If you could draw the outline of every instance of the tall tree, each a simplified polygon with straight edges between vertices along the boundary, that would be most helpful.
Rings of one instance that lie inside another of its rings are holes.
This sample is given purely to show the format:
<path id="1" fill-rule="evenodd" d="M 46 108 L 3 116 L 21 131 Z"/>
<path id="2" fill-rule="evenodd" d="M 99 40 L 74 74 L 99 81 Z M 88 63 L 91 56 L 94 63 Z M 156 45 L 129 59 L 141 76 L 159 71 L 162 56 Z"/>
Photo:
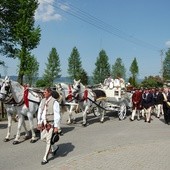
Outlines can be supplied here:
<path id="1" fill-rule="evenodd" d="M 74 47 L 69 58 L 68 59 L 68 70 L 67 70 L 69 75 L 72 80 L 74 79 L 78 80 L 81 79 L 81 74 L 83 70 L 82 67 L 82 63 L 80 57 L 80 55 L 76 47 Z"/>
<path id="2" fill-rule="evenodd" d="M 51 52 L 50 53 L 48 59 L 47 57 L 48 61 L 46 64 L 46 67 L 45 72 L 43 76 L 43 78 L 47 84 L 45 85 L 52 86 L 53 84 L 55 79 L 61 76 L 59 73 L 61 72 L 60 65 L 60 61 L 59 56 L 56 50 L 56 48 L 52 48 Z"/>
<path id="3" fill-rule="evenodd" d="M 82 84 L 87 85 L 89 81 L 88 78 L 87 72 L 83 69 L 82 69 L 80 78 L 82 83 Z"/>
<path id="4" fill-rule="evenodd" d="M 29 84 L 31 87 L 33 84 L 33 82 L 34 84 L 37 79 L 38 77 L 39 64 L 36 58 L 34 58 L 36 57 L 32 55 L 32 56 L 28 54 L 30 56 L 27 56 L 27 70 L 25 71 L 25 75 L 24 77 L 25 83 Z"/>
<path id="5" fill-rule="evenodd" d="M 132 63 L 130 67 L 130 71 L 132 76 L 131 79 L 131 81 L 128 81 L 134 86 L 138 85 L 137 84 L 137 76 L 139 72 L 138 64 L 136 58 L 135 57 L 133 61 L 132 62 Z"/>
<path id="6" fill-rule="evenodd" d="M 169 80 L 170 80 L 170 47 L 167 52 L 164 54 L 166 55 L 164 60 L 163 63 L 163 77 L 164 81 Z"/>
<path id="7" fill-rule="evenodd" d="M 99 56 L 97 58 L 95 65 L 96 67 L 93 73 L 93 83 L 96 84 L 104 82 L 104 80 L 110 73 L 110 65 L 108 60 L 109 60 L 107 55 L 105 51 L 106 50 L 102 50 L 99 52 Z"/>
<path id="8" fill-rule="evenodd" d="M 18 82 L 22 84 L 23 84 L 23 78 L 25 74 L 25 70 L 27 70 L 27 63 L 26 63 L 28 55 L 27 54 L 32 50 L 38 46 L 40 39 L 40 29 L 38 25 L 38 27 L 34 27 L 35 20 L 34 18 L 35 10 L 37 9 L 38 5 L 38 0 L 3 0 L 0 4 L 0 29 L 1 27 L 0 36 L 1 34 L 2 38 L 0 41 L 1 50 L 0 51 L 1 52 L 8 57 L 16 58 L 17 57 L 18 58 L 20 62 L 18 76 Z"/>
<path id="9" fill-rule="evenodd" d="M 126 70 L 121 58 L 117 58 L 115 62 L 112 66 L 112 72 L 113 78 L 120 77 L 124 78 L 125 80 L 126 76 Z"/>

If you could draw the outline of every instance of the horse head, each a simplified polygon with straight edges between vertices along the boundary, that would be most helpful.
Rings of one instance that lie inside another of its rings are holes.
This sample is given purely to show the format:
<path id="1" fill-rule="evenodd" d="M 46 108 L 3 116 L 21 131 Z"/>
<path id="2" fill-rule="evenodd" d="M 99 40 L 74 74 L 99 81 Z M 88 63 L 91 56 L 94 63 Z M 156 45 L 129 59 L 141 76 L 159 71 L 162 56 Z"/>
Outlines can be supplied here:
<path id="1" fill-rule="evenodd" d="M 81 85 L 80 80 L 76 81 L 74 78 L 74 82 L 72 86 L 73 90 L 73 94 L 78 93 L 80 90 Z"/>
<path id="2" fill-rule="evenodd" d="M 10 80 L 10 78 L 6 76 L 4 80 L 3 79 L 0 91 L 0 100 L 4 101 L 5 100 L 10 100 L 8 99 L 13 98 L 15 101 L 16 102 L 18 103 L 22 101 L 24 93 L 24 87 L 22 86 L 17 82 Z"/>
<path id="3" fill-rule="evenodd" d="M 1 83 L 0 94 L 0 99 L 1 101 L 5 100 L 5 98 L 11 94 L 11 80 L 10 82 L 9 77 L 6 76 L 4 80 L 3 79 Z"/>

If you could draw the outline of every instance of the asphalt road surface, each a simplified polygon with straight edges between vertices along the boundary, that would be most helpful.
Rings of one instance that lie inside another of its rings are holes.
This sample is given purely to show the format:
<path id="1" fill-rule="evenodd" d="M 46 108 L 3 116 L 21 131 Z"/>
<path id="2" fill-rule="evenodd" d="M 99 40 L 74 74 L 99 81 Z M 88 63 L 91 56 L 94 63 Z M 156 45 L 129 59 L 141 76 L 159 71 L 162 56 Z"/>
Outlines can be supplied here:
<path id="1" fill-rule="evenodd" d="M 107 113 L 105 117 L 105 121 L 102 125 L 99 121 L 99 118 L 95 117 L 91 114 L 87 115 L 89 125 L 86 127 L 82 127 L 82 117 L 81 113 L 77 114 L 76 124 L 68 125 L 66 123 L 67 117 L 67 113 L 64 113 L 62 121 L 62 127 L 64 134 L 60 139 L 58 143 L 59 149 L 55 157 L 50 156 L 48 164 L 42 166 L 41 163 L 45 149 L 45 143 L 38 139 L 39 135 L 37 132 L 37 142 L 33 144 L 28 140 L 23 139 L 24 134 L 22 129 L 21 143 L 17 145 L 13 145 L 14 136 L 16 133 L 17 123 L 13 122 L 11 138 L 10 142 L 3 142 L 4 137 L 6 136 L 7 126 L 7 121 L 0 121 L 0 170 L 53 170 L 170 170 L 170 126 L 164 124 L 163 117 L 159 119 L 152 115 L 153 120 L 149 123 L 145 123 L 144 120 L 130 122 L 129 117 L 122 121 L 119 121 L 116 113 Z M 29 128 L 28 120 L 27 122 L 28 128 Z"/>

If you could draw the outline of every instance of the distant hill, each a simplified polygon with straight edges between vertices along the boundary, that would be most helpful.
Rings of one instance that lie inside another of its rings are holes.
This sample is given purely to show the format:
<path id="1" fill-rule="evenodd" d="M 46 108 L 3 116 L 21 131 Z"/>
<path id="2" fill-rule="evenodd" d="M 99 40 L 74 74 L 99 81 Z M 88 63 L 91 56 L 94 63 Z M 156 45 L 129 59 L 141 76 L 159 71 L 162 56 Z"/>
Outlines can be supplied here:
<path id="1" fill-rule="evenodd" d="M 56 78 L 54 81 L 54 83 L 59 83 L 63 82 L 64 83 L 71 84 L 74 82 L 68 77 L 59 77 L 61 78 Z M 16 81 L 17 81 L 17 76 L 9 76 L 11 80 Z M 92 78 L 90 75 L 89 80 L 89 84 L 94 84 L 92 82 Z M 142 79 L 138 79 L 137 82 L 140 83 L 144 80 Z M 3 76 L 0 78 L 4 79 L 6 77 Z M 41 77 L 37 78 L 39 79 L 43 78 Z M 128 81 L 127 79 L 126 82 Z"/>

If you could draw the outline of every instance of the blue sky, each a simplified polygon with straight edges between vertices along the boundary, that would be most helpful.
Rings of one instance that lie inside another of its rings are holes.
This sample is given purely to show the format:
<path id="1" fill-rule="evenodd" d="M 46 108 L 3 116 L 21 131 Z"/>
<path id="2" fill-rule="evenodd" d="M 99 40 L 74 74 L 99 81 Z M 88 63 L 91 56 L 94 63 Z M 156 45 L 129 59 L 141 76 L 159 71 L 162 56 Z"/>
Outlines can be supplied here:
<path id="1" fill-rule="evenodd" d="M 36 21 L 36 25 L 40 25 L 42 31 L 41 34 L 41 40 L 39 46 L 31 52 L 37 57 L 37 59 L 40 65 L 39 70 L 40 77 L 44 72 L 46 62 L 52 47 L 55 47 L 59 55 L 61 64 L 62 76 L 67 76 L 68 61 L 73 47 L 77 47 L 79 52 L 83 67 L 88 74 L 91 76 L 95 68 L 95 63 L 100 51 L 104 49 L 109 58 L 109 62 L 112 66 L 117 58 L 120 57 L 125 65 L 127 78 L 130 76 L 129 68 L 135 56 L 139 67 L 139 78 L 143 78 L 150 75 L 159 75 L 161 68 L 161 50 L 167 51 L 170 46 L 170 9 L 169 11 L 170 4 L 170 0 L 83 0 L 39 0 L 40 4 L 35 16 Z M 1 68 L 1 74 L 17 75 L 17 60 L 4 58 L 7 68 Z"/>

